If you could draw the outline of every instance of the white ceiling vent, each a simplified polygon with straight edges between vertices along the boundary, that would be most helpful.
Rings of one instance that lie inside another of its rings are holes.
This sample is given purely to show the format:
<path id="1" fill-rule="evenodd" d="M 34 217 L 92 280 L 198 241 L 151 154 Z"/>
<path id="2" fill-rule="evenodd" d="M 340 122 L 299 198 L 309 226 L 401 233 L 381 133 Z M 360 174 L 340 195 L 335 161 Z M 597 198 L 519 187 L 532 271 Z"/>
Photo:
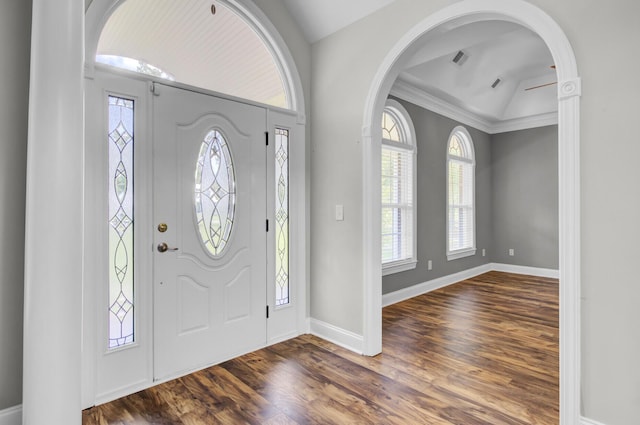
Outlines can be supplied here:
<path id="1" fill-rule="evenodd" d="M 468 55 L 464 52 L 461 50 L 456 53 L 456 54 L 452 60 L 453 63 L 456 64 L 460 66 L 464 64 L 468 58 Z"/>

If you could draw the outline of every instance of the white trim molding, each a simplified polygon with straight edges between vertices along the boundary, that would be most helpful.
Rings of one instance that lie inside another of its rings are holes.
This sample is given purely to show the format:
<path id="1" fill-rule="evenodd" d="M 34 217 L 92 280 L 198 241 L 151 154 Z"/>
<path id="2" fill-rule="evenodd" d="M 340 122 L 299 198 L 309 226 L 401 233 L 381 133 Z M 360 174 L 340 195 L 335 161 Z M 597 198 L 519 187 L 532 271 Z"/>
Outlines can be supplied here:
<path id="1" fill-rule="evenodd" d="M 604 424 L 596 421 L 585 417 L 582 417 L 581 420 L 581 425 L 606 425 Z"/>
<path id="2" fill-rule="evenodd" d="M 319 320 L 311 318 L 310 321 L 310 329 L 309 333 L 327 341 L 359 354 L 363 354 L 363 336 Z"/>
<path id="3" fill-rule="evenodd" d="M 559 270 L 555 269 L 541 268 L 526 266 L 515 265 L 499 263 L 491 263 L 491 270 L 496 271 L 518 274 L 538 276 L 540 277 L 553 278 L 558 279 L 560 276 Z"/>
<path id="4" fill-rule="evenodd" d="M 472 278 L 492 270 L 491 264 L 486 264 L 477 267 L 421 283 L 386 294 L 382 295 L 382 306 L 386 307 L 441 288 Z"/>
<path id="5" fill-rule="evenodd" d="M 416 268 L 417 264 L 417 260 L 415 258 L 407 260 L 403 260 L 391 263 L 387 263 L 382 265 L 382 275 L 384 276 L 405 271 L 411 270 Z M 415 254 L 415 247 L 414 252 Z"/>
<path id="6" fill-rule="evenodd" d="M 581 423 L 580 406 L 581 370 L 580 347 L 580 152 L 580 100 L 581 86 L 574 52 L 562 28 L 543 10 L 524 0 L 469 0 L 454 3 L 427 17 L 412 28 L 395 44 L 383 59 L 371 82 L 368 96 L 365 102 L 362 129 L 363 203 L 362 207 L 363 255 L 363 331 L 365 354 L 374 355 L 381 351 L 381 321 L 382 315 L 380 235 L 380 169 L 381 130 L 378 124 L 386 100 L 397 78 L 410 58 L 411 46 L 431 31 L 455 27 L 488 20 L 501 20 L 523 25 L 541 37 L 547 46 L 557 67 L 558 87 L 559 203 L 560 335 L 560 425 L 577 425 Z"/>
<path id="7" fill-rule="evenodd" d="M 17 405 L 6 409 L 0 410 L 0 425 L 18 425 L 22 424 L 22 405 Z"/>
<path id="8" fill-rule="evenodd" d="M 441 277 L 382 295 L 382 306 L 386 307 L 435 290 L 446 287 L 491 271 L 495 271 L 518 274 L 552 278 L 558 278 L 559 274 L 558 270 L 505 264 L 499 263 L 489 263 L 449 275 Z"/>
<path id="9" fill-rule="evenodd" d="M 434 96 L 406 81 L 398 79 L 394 84 L 391 90 L 390 94 L 396 97 L 471 127 L 489 134 L 494 134 L 527 129 L 541 127 L 558 124 L 558 112 L 553 112 L 530 116 L 531 117 L 518 118 L 495 122 L 486 119 Z M 572 81 L 564 82 L 561 88 L 566 86 L 566 90 L 570 90 L 573 87 L 579 87 L 579 80 L 576 86 L 567 85 Z"/>

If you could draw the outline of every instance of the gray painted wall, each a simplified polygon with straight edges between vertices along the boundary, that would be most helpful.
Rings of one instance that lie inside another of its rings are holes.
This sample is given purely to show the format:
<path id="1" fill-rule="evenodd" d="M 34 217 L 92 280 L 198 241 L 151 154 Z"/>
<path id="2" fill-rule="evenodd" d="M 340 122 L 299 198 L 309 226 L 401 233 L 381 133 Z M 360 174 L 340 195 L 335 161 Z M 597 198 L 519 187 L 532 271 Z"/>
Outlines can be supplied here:
<path id="1" fill-rule="evenodd" d="M 493 242 L 491 257 L 493 262 L 553 269 L 558 269 L 559 247 L 558 230 L 558 132 L 557 125 L 533 129 L 492 135 L 492 164 Z M 514 248 L 514 256 L 509 256 L 507 251 Z"/>
<path id="2" fill-rule="evenodd" d="M 465 125 L 472 138 L 476 157 L 476 255 L 450 261 L 446 257 L 446 149 L 450 132 L 460 123 L 400 99 L 396 99 L 403 105 L 411 117 L 416 131 L 418 153 L 417 160 L 417 250 L 418 263 L 415 269 L 382 277 L 382 285 L 384 294 L 437 278 L 475 267 L 489 262 L 488 254 L 492 243 L 491 170 L 491 148 L 490 135 Z M 427 260 L 432 260 L 433 267 L 432 271 L 427 270 Z M 482 248 L 487 248 L 487 256 L 482 258 Z"/>
<path id="3" fill-rule="evenodd" d="M 22 359 L 24 235 L 26 160 L 30 48 L 31 2 L 22 0 L 3 0 L 0 4 L 0 100 L 0 150 L 0 245 L 0 410 L 22 403 Z"/>
<path id="4" fill-rule="evenodd" d="M 383 294 L 395 291 L 491 262 L 552 269 L 558 269 L 558 126 L 551 126 L 491 135 L 465 125 L 473 139 L 476 155 L 476 255 L 451 261 L 446 260 L 446 146 L 451 130 L 460 123 L 400 99 L 396 99 L 406 108 L 415 126 L 418 147 L 417 166 L 417 246 L 418 263 L 415 269 L 383 277 Z M 433 269 L 428 271 L 427 261 L 432 259 Z M 510 248 L 514 249 L 515 256 L 507 255 Z M 482 257 L 482 248 L 486 249 L 486 257 Z"/>

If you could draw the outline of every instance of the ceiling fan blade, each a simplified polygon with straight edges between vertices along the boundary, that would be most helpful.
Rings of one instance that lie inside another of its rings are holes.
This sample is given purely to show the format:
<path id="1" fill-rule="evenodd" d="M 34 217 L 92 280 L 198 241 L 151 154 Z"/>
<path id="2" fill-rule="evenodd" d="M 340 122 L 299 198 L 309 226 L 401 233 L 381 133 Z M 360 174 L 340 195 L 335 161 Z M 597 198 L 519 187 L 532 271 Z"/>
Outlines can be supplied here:
<path id="1" fill-rule="evenodd" d="M 540 88 L 545 87 L 552 85 L 557 84 L 557 82 L 552 82 L 550 83 L 544 84 L 527 88 L 523 89 L 526 91 L 527 91 Z"/>

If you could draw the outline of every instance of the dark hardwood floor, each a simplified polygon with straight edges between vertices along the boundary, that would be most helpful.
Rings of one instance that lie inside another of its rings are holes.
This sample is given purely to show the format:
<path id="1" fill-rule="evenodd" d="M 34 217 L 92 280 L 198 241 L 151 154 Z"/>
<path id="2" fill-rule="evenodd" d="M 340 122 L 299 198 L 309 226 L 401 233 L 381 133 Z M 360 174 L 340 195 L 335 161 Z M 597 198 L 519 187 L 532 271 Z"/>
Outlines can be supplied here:
<path id="1" fill-rule="evenodd" d="M 301 336 L 83 412 L 83 424 L 450 424 L 463 425 L 486 424 L 557 424 L 559 405 L 558 312 L 558 280 L 495 272 L 491 272 L 386 308 L 383 312 L 383 353 L 373 358 L 358 355 L 310 335 Z"/>

